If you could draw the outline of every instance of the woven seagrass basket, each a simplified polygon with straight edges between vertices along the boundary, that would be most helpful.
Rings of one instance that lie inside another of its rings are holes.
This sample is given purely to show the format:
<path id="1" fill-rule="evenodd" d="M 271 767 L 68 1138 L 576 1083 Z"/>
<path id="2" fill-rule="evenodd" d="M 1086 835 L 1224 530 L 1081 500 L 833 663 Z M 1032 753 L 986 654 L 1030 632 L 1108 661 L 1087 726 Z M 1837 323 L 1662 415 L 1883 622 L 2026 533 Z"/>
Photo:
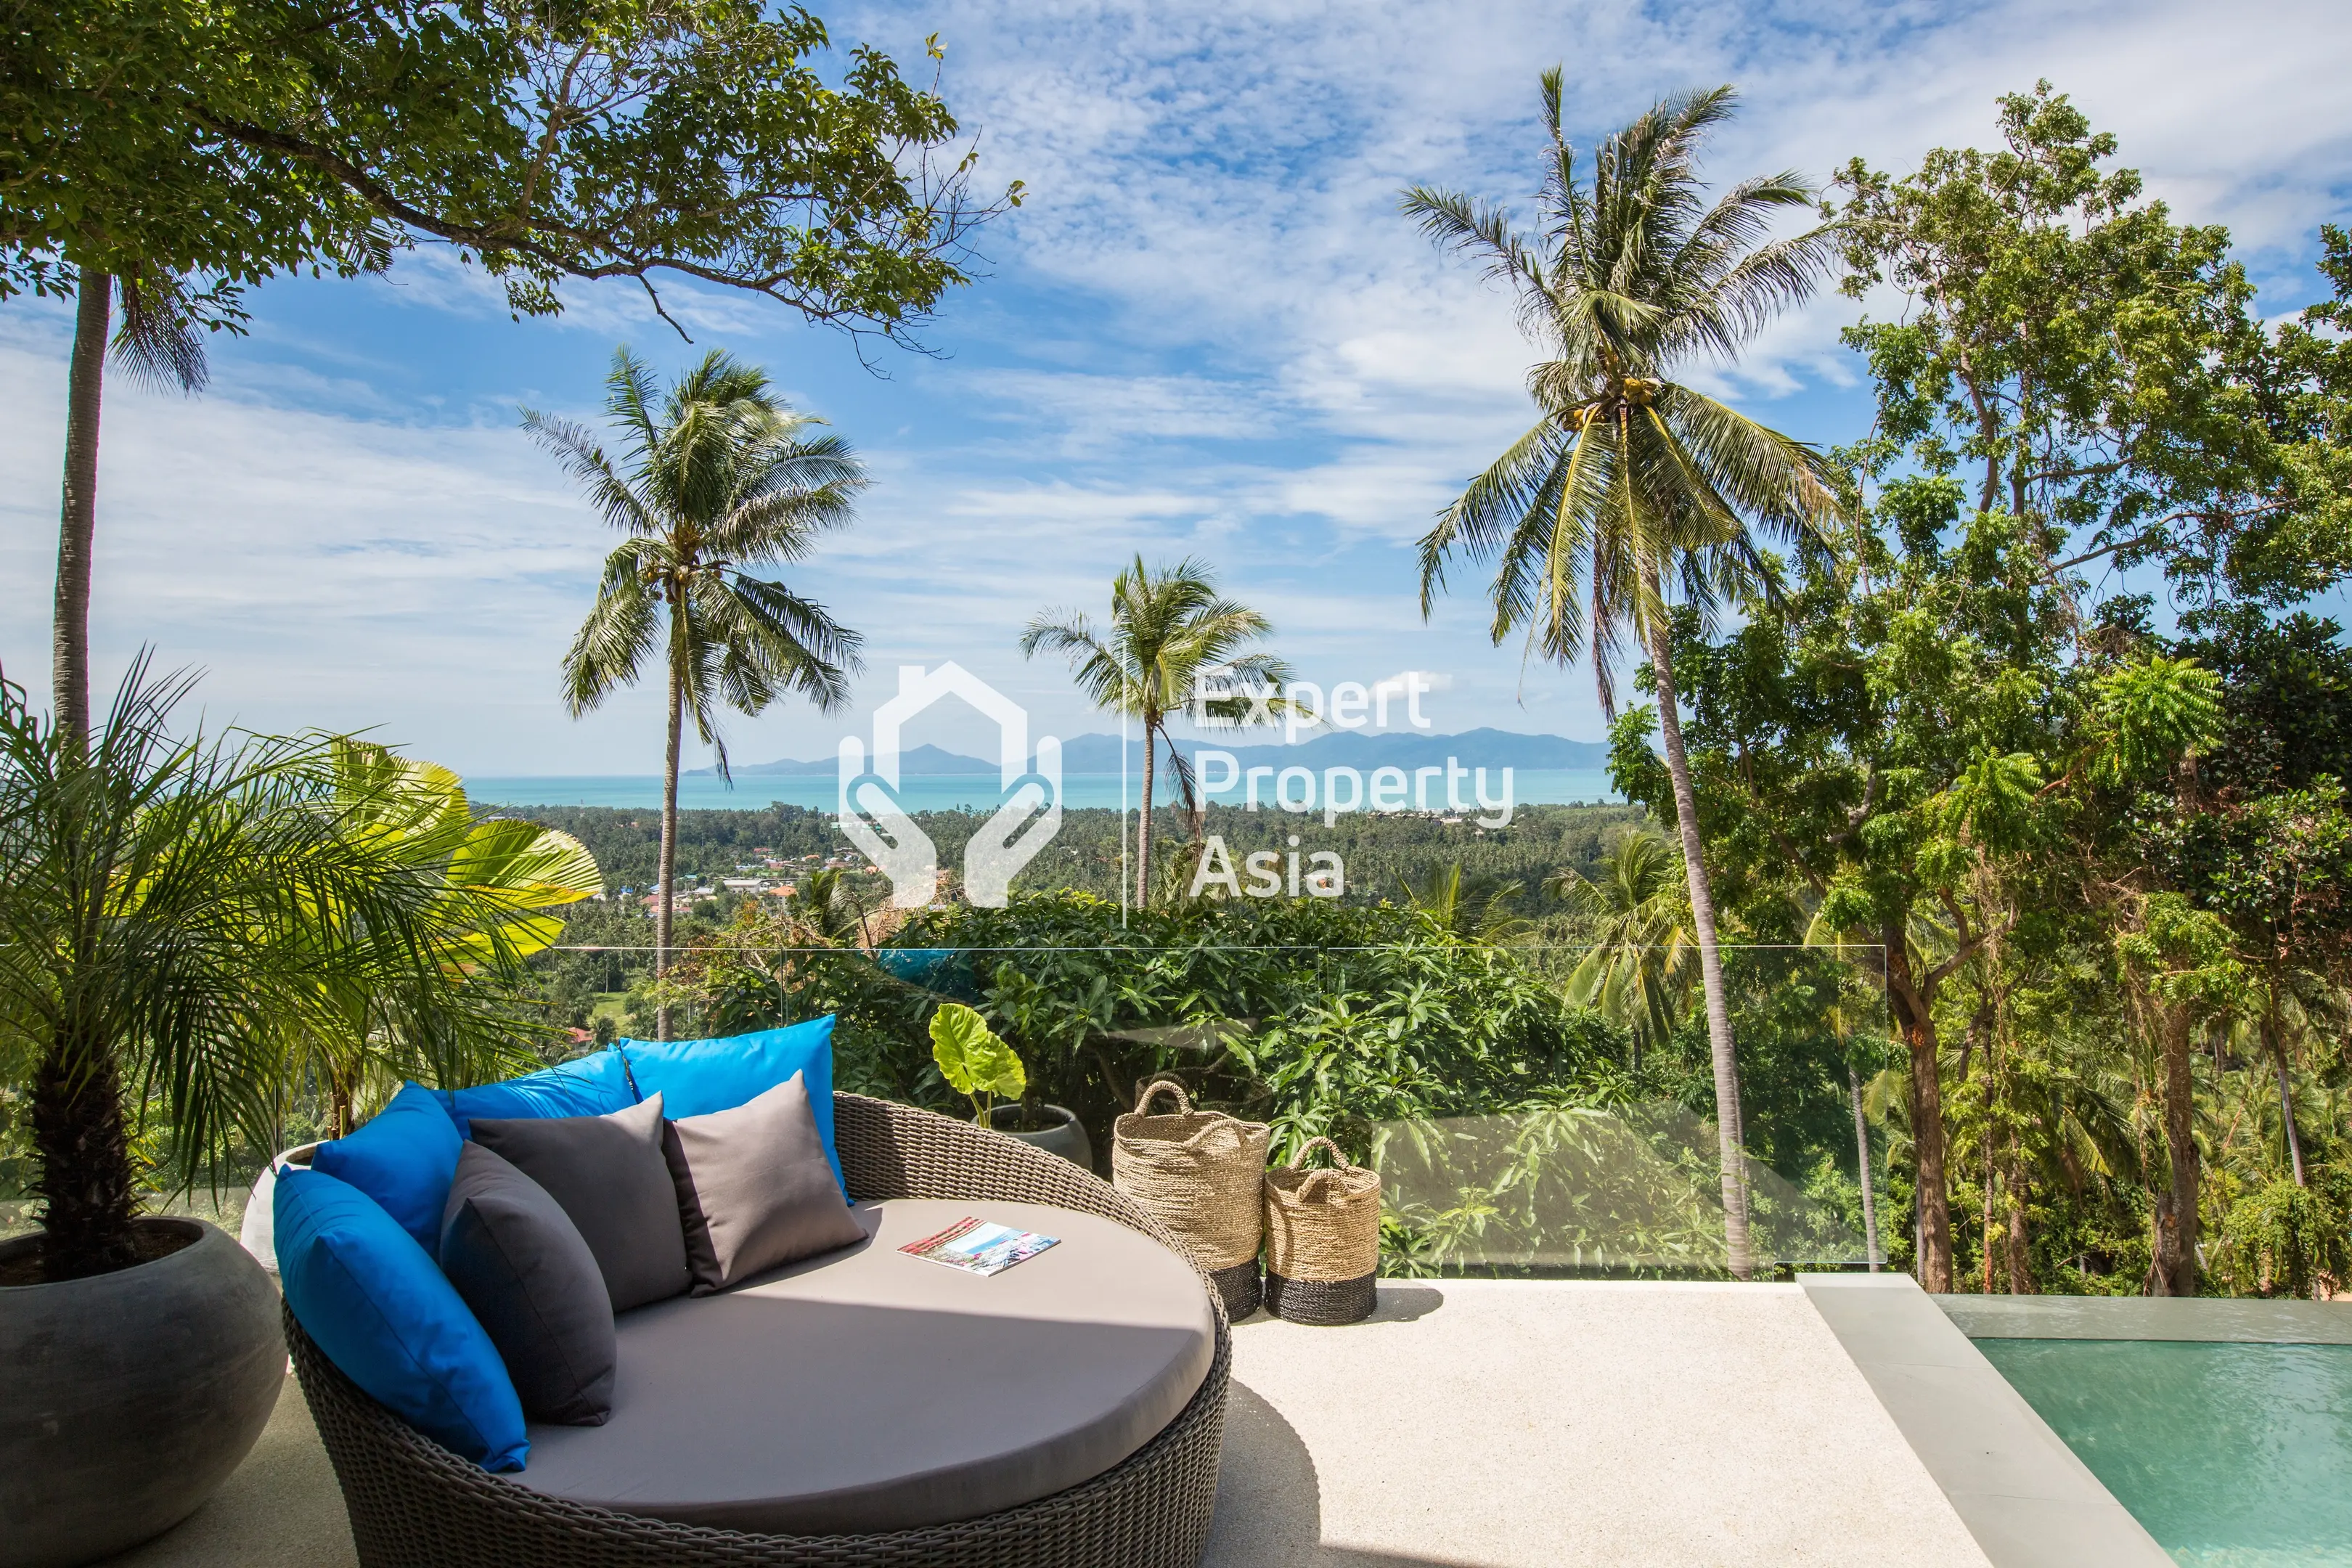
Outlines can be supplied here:
<path id="1" fill-rule="evenodd" d="M 1352 1164 L 1331 1140 L 1318 1136 L 1297 1150 L 1289 1164 L 1265 1172 L 1263 1184 L 1267 1253 L 1265 1306 L 1278 1316 L 1300 1323 L 1336 1325 L 1359 1321 L 1374 1309 L 1380 1251 L 1381 1184 L 1377 1172 Z M 1337 1164 L 1331 1169 L 1305 1169 L 1304 1163 L 1318 1147 L 1327 1150 Z"/>
<path id="2" fill-rule="evenodd" d="M 1259 1257 L 1263 1222 L 1260 1187 L 1266 1163 L 1268 1127 L 1213 1110 L 1195 1110 L 1181 1081 L 1163 1077 L 1143 1086 L 1133 1112 L 1118 1117 L 1113 1128 L 1112 1184 L 1148 1210 L 1172 1233 L 1216 1286 L 1231 1320 L 1244 1318 L 1260 1305 Z M 1150 1107 L 1163 1093 L 1174 1095 L 1179 1110 L 1173 1114 L 1151 1114 Z"/>

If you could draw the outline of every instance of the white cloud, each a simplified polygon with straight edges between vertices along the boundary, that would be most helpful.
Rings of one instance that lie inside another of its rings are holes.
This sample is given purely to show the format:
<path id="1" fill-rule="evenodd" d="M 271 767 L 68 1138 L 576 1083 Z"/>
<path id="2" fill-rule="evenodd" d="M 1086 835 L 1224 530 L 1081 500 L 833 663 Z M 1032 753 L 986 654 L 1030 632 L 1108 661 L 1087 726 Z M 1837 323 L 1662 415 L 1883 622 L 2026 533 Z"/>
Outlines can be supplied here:
<path id="1" fill-rule="evenodd" d="M 1423 623 L 1409 546 L 1461 484 L 1524 426 L 1526 359 L 1505 295 L 1430 248 L 1396 213 L 1399 187 L 1423 180 L 1527 204 L 1537 175 L 1536 70 L 1565 60 L 1575 134 L 1586 143 L 1668 89 L 1738 81 L 1746 105 L 1711 153 L 1718 174 L 1792 166 L 1820 176 L 1853 154 L 1901 170 L 1930 145 L 1989 141 L 1995 96 L 2046 76 L 2074 97 L 2182 217 L 2228 222 L 2281 300 L 2307 291 L 2309 237 L 2352 174 L 2352 36 L 2328 6 L 2043 4 L 1694 4 L 1668 9 L 1523 0 L 1476 7 L 1281 1 L 1249 11 L 1170 0 L 979 0 L 918 16 L 898 7 L 833 15 L 833 34 L 917 59 L 922 32 L 945 35 L 950 100 L 982 137 L 984 176 L 1028 180 L 1031 201 L 985 238 L 997 276 L 952 301 L 938 333 L 962 359 L 908 363 L 900 404 L 835 384 L 765 305 L 702 289 L 665 289 L 696 336 L 769 356 L 812 405 L 885 406 L 853 435 L 877 473 L 859 527 L 830 541 L 795 581 L 869 635 L 867 691 L 887 689 L 898 661 L 958 657 L 1069 734 L 1092 726 L 1057 666 L 1020 660 L 1012 639 L 1047 607 L 1101 611 L 1109 575 L 1139 550 L 1155 562 L 1197 552 L 1278 623 L 1281 650 L 1313 679 L 1398 665 L 1453 674 L 1444 728 L 1486 723 L 1597 733 L 1587 672 L 1520 671 L 1517 649 L 1489 647 L 1478 584 L 1465 575 Z M 261 317 L 258 354 L 219 354 L 223 384 L 201 401 L 110 396 L 102 479 L 98 641 L 113 665 L 150 642 L 164 662 L 207 665 L 206 701 L 257 724 L 377 724 L 458 764 L 498 773 L 647 772 L 659 723 L 649 690 L 576 724 L 553 701 L 553 673 L 608 542 L 550 463 L 510 427 L 514 401 L 593 405 L 594 383 L 527 392 L 497 286 L 431 248 L 350 293 L 352 312 L 452 324 L 497 371 L 446 395 L 394 331 L 361 342 Z M 15 300 L 0 315 L 0 655 L 12 679 L 45 669 L 63 376 L 62 314 Z M 1740 364 L 1693 373 L 1778 422 L 1852 401 L 1854 367 L 1835 336 L 1858 308 L 1833 296 L 1772 326 Z M 640 293 L 613 286 L 571 291 L 564 342 L 664 334 Z M 735 726 L 737 756 L 817 755 L 855 721 L 793 711 Z"/>

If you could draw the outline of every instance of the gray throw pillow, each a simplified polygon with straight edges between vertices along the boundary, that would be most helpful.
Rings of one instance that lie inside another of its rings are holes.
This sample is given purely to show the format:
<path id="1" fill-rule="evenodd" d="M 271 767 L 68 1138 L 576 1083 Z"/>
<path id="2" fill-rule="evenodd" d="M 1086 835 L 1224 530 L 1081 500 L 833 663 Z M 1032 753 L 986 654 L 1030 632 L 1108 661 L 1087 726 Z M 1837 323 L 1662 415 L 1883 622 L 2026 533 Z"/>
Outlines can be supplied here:
<path id="1" fill-rule="evenodd" d="M 866 1231 L 852 1215 L 824 1154 L 802 1074 L 798 1074 L 737 1108 L 668 1122 L 666 1144 L 697 1296 L 706 1295 L 775 1267 L 865 1240 Z"/>
<path id="2" fill-rule="evenodd" d="M 538 1420 L 579 1426 L 602 1426 L 611 1414 L 617 1346 L 613 1317 L 598 1264 L 572 1220 L 541 1186 L 488 1148 L 470 1142 L 463 1148 L 444 1214 L 439 1242 L 440 1267 L 488 1334 L 507 1367 L 526 1415 Z"/>
<path id="3" fill-rule="evenodd" d="M 684 1293 L 691 1283 L 675 1185 L 664 1153 L 661 1096 L 657 1093 L 642 1103 L 605 1116 L 473 1120 L 472 1140 L 505 1158 L 546 1190 L 575 1225 L 599 1266 L 614 1313 Z"/>

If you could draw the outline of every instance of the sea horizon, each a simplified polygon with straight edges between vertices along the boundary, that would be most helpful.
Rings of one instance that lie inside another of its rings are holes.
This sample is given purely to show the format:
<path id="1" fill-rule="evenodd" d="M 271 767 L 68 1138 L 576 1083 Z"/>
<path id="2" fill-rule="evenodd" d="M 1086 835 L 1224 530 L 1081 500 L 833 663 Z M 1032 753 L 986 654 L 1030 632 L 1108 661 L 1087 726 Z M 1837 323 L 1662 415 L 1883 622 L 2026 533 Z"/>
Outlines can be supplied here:
<path id="1" fill-rule="evenodd" d="M 659 809 L 663 783 L 658 775 L 486 775 L 467 780 L 467 795 L 478 804 L 516 807 L 603 807 L 617 809 Z M 733 784 L 708 774 L 679 778 L 679 809 L 758 811 L 778 805 L 830 812 L 837 807 L 838 784 L 835 776 L 769 774 L 739 776 Z M 1622 805 L 1604 769 L 1513 769 L 1511 796 L 1514 805 Z M 992 773 L 906 775 L 899 791 L 902 806 L 910 811 L 993 810 L 1003 796 L 999 776 Z M 1067 809 L 1131 809 L 1140 795 L 1140 776 L 1112 773 L 1077 773 L 1065 776 L 1063 804 Z M 1209 795 L 1212 805 L 1240 805 L 1244 791 L 1238 786 Z M 1157 793 L 1162 809 L 1175 803 L 1172 782 L 1163 780 Z M 1490 799 L 1501 789 L 1499 778 L 1489 769 L 1484 781 Z M 1471 799 L 1472 784 L 1464 783 L 1464 798 Z M 1464 816 L 1479 812 L 1474 804 Z"/>

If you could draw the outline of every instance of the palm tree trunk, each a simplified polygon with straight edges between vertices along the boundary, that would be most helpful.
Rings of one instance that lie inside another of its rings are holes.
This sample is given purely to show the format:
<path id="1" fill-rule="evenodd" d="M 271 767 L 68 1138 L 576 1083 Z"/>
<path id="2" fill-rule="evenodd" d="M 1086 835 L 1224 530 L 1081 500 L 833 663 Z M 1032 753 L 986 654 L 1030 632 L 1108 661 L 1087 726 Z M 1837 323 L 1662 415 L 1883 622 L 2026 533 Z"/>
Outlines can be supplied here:
<path id="1" fill-rule="evenodd" d="M 89 721 L 89 616 L 94 542 L 97 464 L 106 350 L 110 329 L 113 279 L 109 273 L 84 270 L 80 277 L 75 334 L 70 360 L 61 516 L 53 620 L 53 698 L 55 722 L 76 755 L 86 752 Z"/>
<path id="2" fill-rule="evenodd" d="M 1718 1135 L 1727 1262 L 1734 1276 L 1744 1279 L 1752 1273 L 1744 1173 L 1744 1145 L 1738 1071 L 1717 934 L 1715 911 L 1696 819 L 1696 799 L 1679 721 L 1677 700 L 1664 626 L 1654 625 L 1644 633 L 1657 689 L 1662 733 L 1676 807 L 1695 932 L 1697 938 L 1717 1108 Z"/>
<path id="3" fill-rule="evenodd" d="M 2308 1185 L 2291 1097 L 2291 1081 L 2282 1038 L 2278 1030 L 2273 988 L 2272 1005 L 2266 1009 L 2263 1024 L 2263 1034 L 2272 1057 L 2281 1100 L 2284 1133 L 2295 1184 L 2300 1188 Z"/>
<path id="4" fill-rule="evenodd" d="M 131 1231 L 135 1199 L 121 1084 L 113 1060 L 101 1043 L 87 1038 L 88 1027 L 68 1021 L 52 1042 L 36 1069 L 31 1102 L 32 1141 L 38 1173 L 34 1189 L 43 1206 L 44 1270 L 53 1282 L 124 1268 L 138 1260 Z"/>
<path id="5" fill-rule="evenodd" d="M 671 1005 L 665 984 L 670 962 L 672 942 L 677 800 L 683 718 L 682 673 L 673 662 L 668 668 L 667 723 L 661 837 L 657 879 L 656 934 L 656 1039 L 667 1041 L 672 1037 Z"/>
<path id="6" fill-rule="evenodd" d="M 2184 1298 L 2196 1295 L 2198 1276 L 2200 1159 L 2193 1134 L 2193 1081 L 2190 1021 L 2187 1007 L 2167 1007 L 2163 1045 L 2165 1131 L 2169 1168 L 2168 1214 L 2159 1223 L 2156 1266 L 2152 1273 L 2157 1294 Z"/>
<path id="7" fill-rule="evenodd" d="M 1915 1267 L 1921 1289 L 1931 1293 L 1951 1293 L 1955 1279 L 1940 1084 L 1939 1039 L 1934 1018 L 1932 989 L 1925 994 L 1912 977 L 1905 921 L 1889 920 L 1881 932 L 1887 970 L 1889 1004 L 1906 1041 L 1909 1065 L 1910 1106 L 1916 1176 L 1917 1247 Z"/>
<path id="8" fill-rule="evenodd" d="M 1857 1074 L 1850 1064 L 1848 1069 L 1851 1100 L 1856 1142 L 1858 1168 L 1868 1265 L 1871 1272 L 1880 1271 L 1883 1258 L 1876 1221 L 1868 1135 L 1862 1086 Z"/>
<path id="9" fill-rule="evenodd" d="M 1150 827 L 1155 785 L 1155 718 L 1147 711 L 1143 725 L 1145 750 L 1142 764 L 1141 793 L 1142 805 L 1138 822 L 1135 896 L 1137 909 L 1140 910 L 1148 907 L 1150 886 Z"/>

